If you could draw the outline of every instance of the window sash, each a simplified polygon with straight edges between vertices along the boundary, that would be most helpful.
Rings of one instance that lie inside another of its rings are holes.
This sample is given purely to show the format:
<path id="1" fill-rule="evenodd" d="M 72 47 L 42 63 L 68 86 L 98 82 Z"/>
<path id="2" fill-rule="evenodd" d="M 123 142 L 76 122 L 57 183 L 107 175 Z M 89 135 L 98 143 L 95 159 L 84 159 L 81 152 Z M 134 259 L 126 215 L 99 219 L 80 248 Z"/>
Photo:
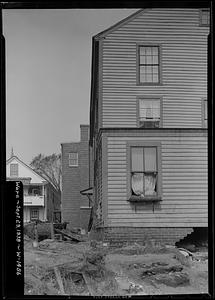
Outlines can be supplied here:
<path id="1" fill-rule="evenodd" d="M 18 177 L 18 164 L 10 164 L 10 176 L 13 177 Z"/>
<path id="2" fill-rule="evenodd" d="M 148 121 L 152 120 L 155 121 L 159 121 L 160 119 L 160 99 L 139 99 L 139 121 Z"/>
<path id="3" fill-rule="evenodd" d="M 136 146 L 138 147 L 131 147 L 131 172 L 157 172 L 157 148 L 155 147 L 140 147 Z"/>
<path id="4" fill-rule="evenodd" d="M 33 219 L 39 219 L 39 210 L 37 209 L 32 209 L 30 212 L 30 217 L 31 221 Z"/>
<path id="5" fill-rule="evenodd" d="M 78 166 L 78 153 L 76 152 L 71 152 L 73 153 L 69 153 L 69 166 Z"/>
<path id="6" fill-rule="evenodd" d="M 158 83 L 159 81 L 159 47 L 157 46 L 139 46 L 139 79 L 140 83 Z"/>
<path id="7" fill-rule="evenodd" d="M 202 26 L 209 26 L 210 24 L 210 10 L 208 9 L 204 9 L 200 11 L 202 12 L 201 13 L 200 18 L 201 18 L 200 23 Z"/>
<path id="8" fill-rule="evenodd" d="M 157 196 L 157 180 L 158 176 L 157 153 L 157 147 L 146 147 L 132 146 L 131 149 L 131 176 L 130 174 L 131 180 L 131 191 L 135 194 L 141 196 Z"/>

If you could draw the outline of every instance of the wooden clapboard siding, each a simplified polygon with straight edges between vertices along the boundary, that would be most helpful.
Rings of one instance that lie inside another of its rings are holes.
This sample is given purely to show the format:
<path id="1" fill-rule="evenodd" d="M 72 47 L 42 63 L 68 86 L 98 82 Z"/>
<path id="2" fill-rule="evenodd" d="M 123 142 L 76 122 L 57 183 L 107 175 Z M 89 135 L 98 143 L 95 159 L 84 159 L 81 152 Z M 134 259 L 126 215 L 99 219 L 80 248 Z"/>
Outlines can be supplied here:
<path id="1" fill-rule="evenodd" d="M 147 9 L 125 24 L 106 34 L 102 40 L 101 79 L 100 99 L 102 103 L 102 127 L 137 127 L 137 109 L 136 104 L 137 96 L 153 96 L 162 98 L 162 126 L 174 128 L 180 127 L 195 128 L 202 128 L 202 98 L 207 96 L 207 36 L 209 32 L 209 27 L 199 26 L 199 9 Z M 161 85 L 137 85 L 137 43 L 142 43 L 148 45 L 161 45 Z"/>
<path id="2" fill-rule="evenodd" d="M 146 135 L 143 129 L 142 135 L 135 135 L 126 130 L 126 134 L 116 134 L 107 133 L 107 173 L 108 220 L 109 226 L 127 226 L 160 227 L 170 226 L 175 227 L 182 227 L 207 226 L 207 139 L 206 135 L 199 136 L 194 132 L 191 136 L 175 132 L 165 136 L 161 133 L 152 131 L 150 135 Z M 135 206 L 128 201 L 127 180 L 129 175 L 127 169 L 128 154 L 127 151 L 127 143 L 132 141 L 149 142 L 160 142 L 161 146 L 162 193 L 162 201 L 154 205 L 154 213 L 152 207 L 152 203 L 142 204 L 137 204 L 135 213 Z"/>

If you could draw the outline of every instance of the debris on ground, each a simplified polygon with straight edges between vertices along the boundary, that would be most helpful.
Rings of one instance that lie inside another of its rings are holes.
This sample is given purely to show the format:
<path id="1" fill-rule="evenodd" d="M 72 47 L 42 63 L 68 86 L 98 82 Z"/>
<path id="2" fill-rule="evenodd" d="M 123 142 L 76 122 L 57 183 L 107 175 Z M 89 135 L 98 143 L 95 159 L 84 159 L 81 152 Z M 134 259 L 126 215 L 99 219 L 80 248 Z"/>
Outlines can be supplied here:
<path id="1" fill-rule="evenodd" d="M 163 245 L 159 243 L 155 244 L 146 243 L 142 245 L 135 243 L 118 248 L 109 247 L 109 244 L 101 242 L 87 240 L 85 235 L 81 235 L 81 231 L 62 227 L 57 229 L 70 237 L 61 240 L 48 238 L 38 242 L 38 247 L 34 249 L 33 245 L 34 239 L 24 234 L 25 291 L 25 295 L 60 295 L 105 296 L 151 295 L 164 294 L 178 294 L 207 293 L 208 277 L 207 251 L 202 251 L 200 249 L 194 253 L 184 248 L 178 248 L 174 246 Z"/>
<path id="2" fill-rule="evenodd" d="M 64 240 L 66 237 L 67 241 L 68 239 L 76 242 L 80 242 L 85 240 L 81 235 L 70 231 L 71 230 L 64 229 L 60 230 L 55 228 L 55 232 L 56 232 L 62 235 Z"/>
<path id="3" fill-rule="evenodd" d="M 188 274 L 184 272 L 177 272 L 173 274 L 172 273 L 166 274 L 159 274 L 154 277 L 154 278 L 157 283 L 161 283 L 167 285 L 167 286 L 176 287 L 180 286 L 189 285 L 189 281 L 190 282 Z"/>

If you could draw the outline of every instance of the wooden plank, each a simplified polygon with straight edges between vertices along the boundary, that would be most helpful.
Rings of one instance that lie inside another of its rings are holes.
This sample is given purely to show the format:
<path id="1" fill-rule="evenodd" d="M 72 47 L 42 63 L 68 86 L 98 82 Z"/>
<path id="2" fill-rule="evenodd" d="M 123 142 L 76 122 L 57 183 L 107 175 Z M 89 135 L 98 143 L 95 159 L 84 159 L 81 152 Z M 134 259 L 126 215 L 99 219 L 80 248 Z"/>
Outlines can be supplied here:
<path id="1" fill-rule="evenodd" d="M 61 276 L 59 269 L 56 267 L 54 267 L 54 270 L 57 281 L 60 289 L 61 295 L 66 295 L 64 288 L 63 282 Z"/>
<path id="2" fill-rule="evenodd" d="M 55 231 L 62 234 L 62 235 L 67 237 L 75 241 L 80 242 L 85 240 L 80 236 L 71 232 L 67 230 L 60 230 L 55 228 Z"/>
<path id="3" fill-rule="evenodd" d="M 82 275 L 88 288 L 89 292 L 91 296 L 96 296 L 96 295 L 93 288 L 92 287 L 91 281 L 90 278 L 86 272 L 83 272 Z"/>

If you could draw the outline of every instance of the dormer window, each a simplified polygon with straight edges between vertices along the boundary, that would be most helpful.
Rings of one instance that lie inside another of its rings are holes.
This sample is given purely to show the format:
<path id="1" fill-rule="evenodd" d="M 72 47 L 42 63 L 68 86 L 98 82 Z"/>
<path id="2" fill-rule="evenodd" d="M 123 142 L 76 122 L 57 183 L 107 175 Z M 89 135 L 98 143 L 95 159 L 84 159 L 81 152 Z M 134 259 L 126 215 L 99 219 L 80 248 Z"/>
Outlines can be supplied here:
<path id="1" fill-rule="evenodd" d="M 149 128 L 159 128 L 160 126 L 160 99 L 139 99 L 139 114 L 138 127 Z"/>
<path id="2" fill-rule="evenodd" d="M 16 163 L 11 163 L 10 166 L 10 177 L 18 177 L 18 164 Z"/>

